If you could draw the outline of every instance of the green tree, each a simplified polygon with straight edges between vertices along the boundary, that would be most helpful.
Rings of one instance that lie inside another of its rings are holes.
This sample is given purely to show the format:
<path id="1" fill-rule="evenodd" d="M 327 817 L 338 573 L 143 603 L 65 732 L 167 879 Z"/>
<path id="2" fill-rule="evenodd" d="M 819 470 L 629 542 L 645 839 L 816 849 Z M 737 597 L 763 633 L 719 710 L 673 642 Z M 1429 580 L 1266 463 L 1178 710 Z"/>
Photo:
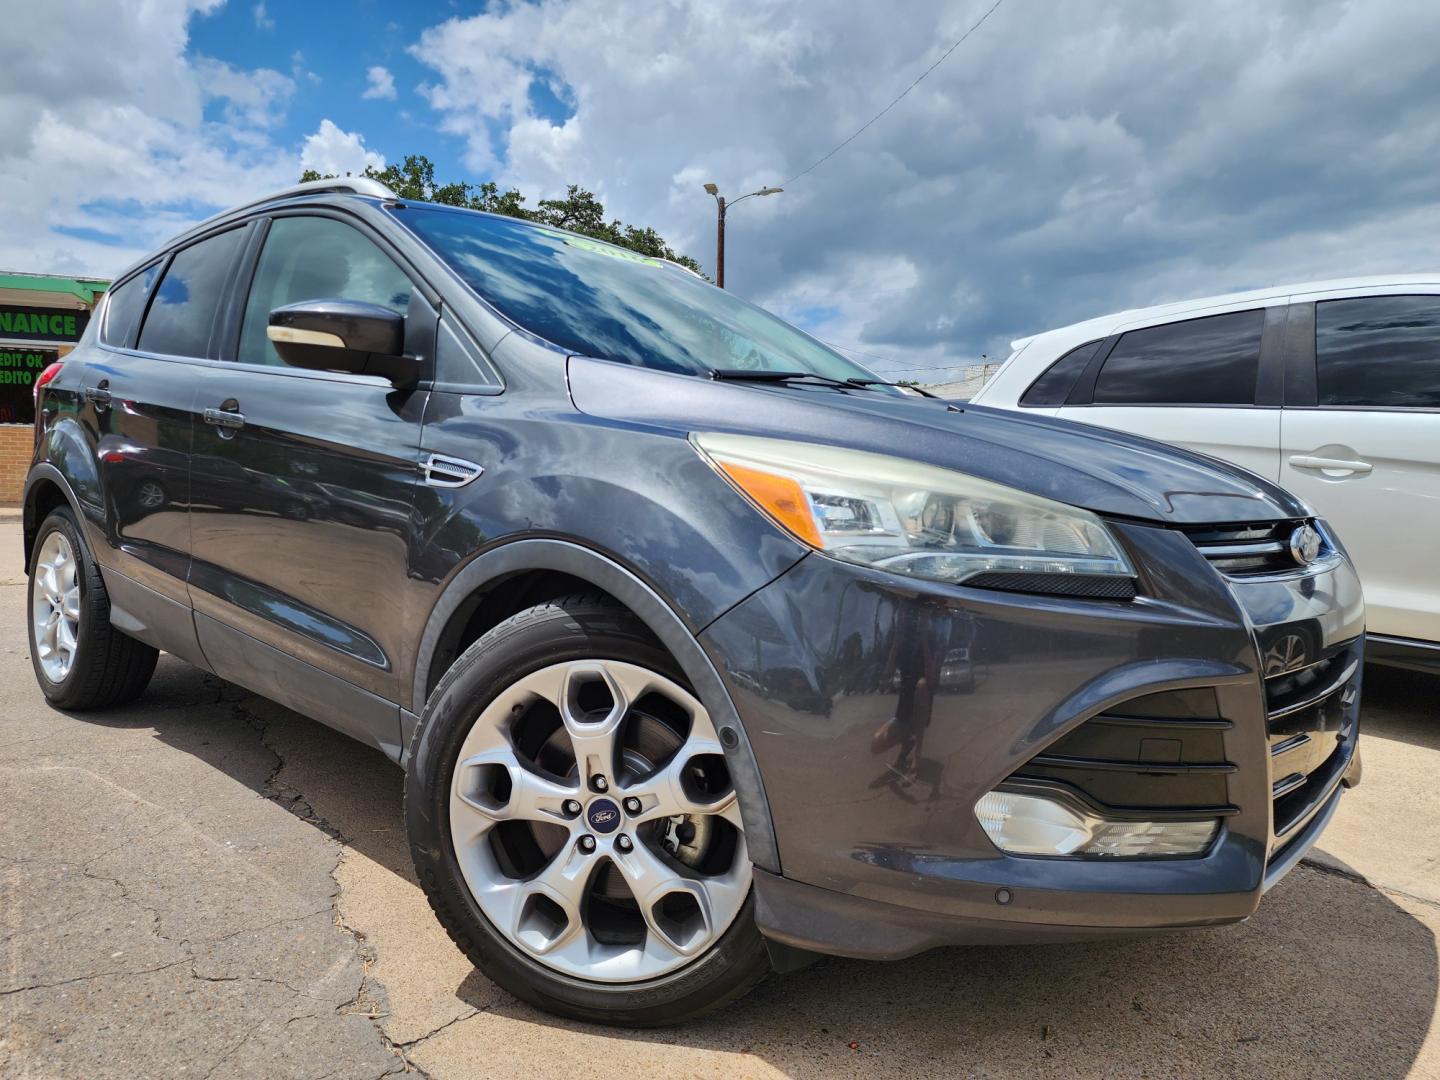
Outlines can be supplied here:
<path id="1" fill-rule="evenodd" d="M 669 259 L 703 275 L 698 262 L 673 250 L 653 228 L 630 225 L 613 218 L 607 220 L 603 203 L 591 192 L 575 184 L 569 185 L 565 198 L 541 200 L 535 208 L 527 207 L 525 195 L 513 188 L 502 191 L 493 181 L 475 185 L 463 182 L 436 184 L 434 164 L 424 155 L 407 155 L 402 164 L 391 164 L 382 169 L 367 167 L 362 175 L 383 183 L 402 199 L 432 202 L 510 216 L 582 234 L 656 258 Z M 335 178 L 310 169 L 303 171 L 301 181 Z"/>

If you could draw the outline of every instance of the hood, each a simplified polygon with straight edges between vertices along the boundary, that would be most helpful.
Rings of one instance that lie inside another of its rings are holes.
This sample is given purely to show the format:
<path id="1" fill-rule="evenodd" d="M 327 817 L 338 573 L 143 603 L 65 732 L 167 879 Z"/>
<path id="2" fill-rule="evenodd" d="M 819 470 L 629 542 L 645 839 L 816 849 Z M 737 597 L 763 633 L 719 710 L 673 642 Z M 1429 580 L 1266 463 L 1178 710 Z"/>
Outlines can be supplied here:
<path id="1" fill-rule="evenodd" d="M 1167 524 L 1256 523 L 1311 515 L 1302 502 L 1272 483 L 1239 467 L 1151 440 L 1073 422 L 942 401 L 797 384 L 790 387 L 715 381 L 574 356 L 569 362 L 570 391 L 575 408 L 593 417 L 643 424 L 680 433 L 718 431 L 811 441 L 902 457 L 962 472 L 1101 514 Z"/>

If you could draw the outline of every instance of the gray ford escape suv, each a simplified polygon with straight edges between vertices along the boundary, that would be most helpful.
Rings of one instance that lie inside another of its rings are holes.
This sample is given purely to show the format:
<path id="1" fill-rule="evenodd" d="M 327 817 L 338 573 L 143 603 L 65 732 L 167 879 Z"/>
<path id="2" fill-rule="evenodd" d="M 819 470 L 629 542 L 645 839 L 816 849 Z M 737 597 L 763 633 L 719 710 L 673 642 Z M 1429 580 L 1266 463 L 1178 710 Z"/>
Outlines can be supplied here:
<path id="1" fill-rule="evenodd" d="M 378 747 L 406 770 L 406 822 L 418 877 L 446 931 L 487 976 L 526 1000 L 575 1017 L 636 1025 L 673 1022 L 736 998 L 767 973 L 821 954 L 893 959 L 946 943 L 1072 940 L 1243 920 L 1312 843 L 1355 778 L 1363 616 L 1360 588 L 1342 547 L 1301 501 L 1237 468 L 1119 433 L 908 396 L 780 321 L 671 264 L 513 219 L 403 201 L 371 180 L 304 184 L 197 225 L 117 280 L 78 348 L 39 380 L 36 452 L 24 498 L 33 665 L 44 693 L 60 709 L 99 708 L 135 699 L 163 649 Z"/>

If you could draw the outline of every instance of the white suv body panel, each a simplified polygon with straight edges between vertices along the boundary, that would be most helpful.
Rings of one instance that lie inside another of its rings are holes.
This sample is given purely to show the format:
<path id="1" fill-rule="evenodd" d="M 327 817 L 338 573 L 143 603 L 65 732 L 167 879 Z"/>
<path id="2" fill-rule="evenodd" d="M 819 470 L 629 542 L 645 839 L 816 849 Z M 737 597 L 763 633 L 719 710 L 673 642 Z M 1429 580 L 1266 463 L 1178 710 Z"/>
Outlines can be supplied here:
<path id="1" fill-rule="evenodd" d="M 1435 558 L 1440 536 L 1440 409 L 1295 405 L 1264 406 L 1101 404 L 1025 407 L 1024 411 L 1039 412 L 1147 436 L 1240 464 L 1294 491 L 1332 525 L 1352 555 L 1365 589 L 1369 632 L 1416 642 L 1440 643 L 1440 572 Z M 1015 341 L 1013 354 L 972 400 L 986 406 L 1015 409 L 1030 386 L 1057 360 L 1083 344 L 1137 329 L 1232 312 L 1346 298 L 1394 295 L 1440 295 L 1440 273 L 1306 283 L 1121 312 Z"/>

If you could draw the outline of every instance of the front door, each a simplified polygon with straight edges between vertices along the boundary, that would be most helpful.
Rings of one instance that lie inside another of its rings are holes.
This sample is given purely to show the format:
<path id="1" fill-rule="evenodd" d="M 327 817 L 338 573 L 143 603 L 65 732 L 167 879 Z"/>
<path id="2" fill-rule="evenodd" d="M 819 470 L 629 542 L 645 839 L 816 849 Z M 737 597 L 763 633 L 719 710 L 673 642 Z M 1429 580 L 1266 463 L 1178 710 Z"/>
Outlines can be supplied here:
<path id="1" fill-rule="evenodd" d="M 410 278 L 366 233 L 334 216 L 279 216 L 269 224 L 240 322 L 234 362 L 211 366 L 198 382 L 199 410 L 192 461 L 194 559 L 189 580 L 200 640 L 217 672 L 394 753 L 398 753 L 398 701 L 406 700 L 412 639 L 410 553 L 424 391 L 398 390 L 378 377 L 298 370 L 285 365 L 265 335 L 271 309 L 302 300 L 345 298 L 410 310 Z M 407 349 L 416 324 L 407 317 Z"/>
<path id="2" fill-rule="evenodd" d="M 1440 573 L 1434 564 L 1435 538 L 1440 535 L 1440 295 L 1385 295 L 1318 300 L 1314 305 L 1315 345 L 1314 388 L 1302 385 L 1310 400 L 1293 402 L 1289 387 L 1282 423 L 1282 484 L 1312 505 L 1333 526 L 1354 560 L 1364 589 L 1369 632 L 1421 641 L 1440 641 Z"/>

